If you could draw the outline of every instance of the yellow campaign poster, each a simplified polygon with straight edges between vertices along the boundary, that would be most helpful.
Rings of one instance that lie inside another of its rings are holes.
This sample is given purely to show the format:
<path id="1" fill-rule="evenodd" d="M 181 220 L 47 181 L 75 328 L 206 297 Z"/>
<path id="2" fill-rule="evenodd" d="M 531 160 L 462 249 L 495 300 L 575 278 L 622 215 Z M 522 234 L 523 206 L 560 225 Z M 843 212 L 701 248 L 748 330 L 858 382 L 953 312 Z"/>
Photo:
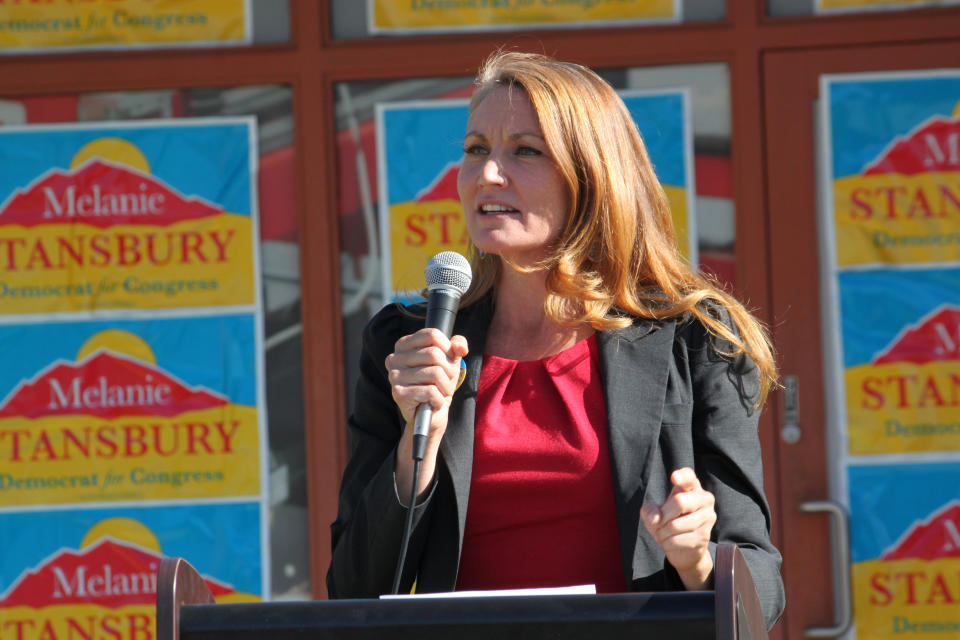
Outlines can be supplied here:
<path id="1" fill-rule="evenodd" d="M 910 75 L 875 74 L 871 77 L 835 76 L 825 83 L 829 108 L 828 147 L 825 166 L 832 193 L 825 204 L 834 225 L 837 268 L 894 265 L 938 264 L 960 260 L 960 74 L 930 72 Z M 881 108 L 887 117 L 879 117 Z"/>
<path id="2" fill-rule="evenodd" d="M 900 10 L 953 5 L 960 3 L 956 0 L 816 0 L 816 13 L 858 12 L 884 10 Z"/>
<path id="3" fill-rule="evenodd" d="M 259 505 L 249 504 L 166 506 L 13 513 L 0 513 L 0 542 L 6 551 L 0 558 L 0 637 L 13 640 L 89 639 L 146 640 L 155 637 L 157 574 L 163 556 L 188 557 L 202 575 L 217 603 L 253 602 L 263 599 L 259 530 Z M 184 527 L 189 527 L 190 535 L 183 535 Z"/>
<path id="4" fill-rule="evenodd" d="M 852 581 L 856 633 L 858 638 L 960 638 L 960 487 L 956 480 L 960 471 L 957 463 L 855 466 L 850 468 Z"/>
<path id="5" fill-rule="evenodd" d="M 388 301 L 397 292 L 413 293 L 425 287 L 423 271 L 432 256 L 442 251 L 468 252 L 469 239 L 464 214 L 458 197 L 457 184 L 469 106 L 463 99 L 382 104 L 377 107 L 378 180 L 380 199 L 380 235 L 383 254 L 383 296 Z M 668 198 L 680 250 L 692 264 L 697 265 L 697 240 L 695 220 L 692 129 L 690 124 L 688 91 L 681 89 L 661 91 L 621 91 L 621 96 L 642 134 L 656 172 Z"/>
<path id="6" fill-rule="evenodd" d="M 16 0 L 0 1 L 0 54 L 73 50 L 145 48 L 167 46 L 222 46 L 246 44 L 251 41 L 251 13 L 249 0 L 53 0 L 23 2 Z"/>
<path id="7" fill-rule="evenodd" d="M 258 498 L 262 492 L 261 444 L 265 438 L 262 412 L 257 410 L 258 378 L 254 317 L 250 315 L 214 315 L 202 317 L 154 319 L 122 319 L 0 326 L 0 342 L 6 345 L 7 365 L 0 375 L 0 508 L 63 504 L 249 497 Z"/>
<path id="8" fill-rule="evenodd" d="M 368 30 L 374 34 L 406 35 L 418 33 L 464 31 L 482 31 L 524 28 L 547 28 L 679 22 L 682 18 L 681 4 L 679 0 L 367 0 Z"/>
<path id="9" fill-rule="evenodd" d="M 844 381 L 848 452 L 852 456 L 960 451 L 960 268 L 943 268 L 919 272 L 898 270 L 845 272 L 839 275 L 841 308 L 843 313 Z M 893 307 L 881 304 L 882 296 L 908 290 L 910 294 Z"/>
<path id="10" fill-rule="evenodd" d="M 255 159 L 251 151 L 251 123 L 246 119 L 218 120 L 152 121 L 119 124 L 9 127 L 0 129 L 0 155 L 6 159 L 0 182 L 0 315 L 64 312 L 255 305 L 257 270 L 255 244 L 257 221 L 252 192 Z"/>

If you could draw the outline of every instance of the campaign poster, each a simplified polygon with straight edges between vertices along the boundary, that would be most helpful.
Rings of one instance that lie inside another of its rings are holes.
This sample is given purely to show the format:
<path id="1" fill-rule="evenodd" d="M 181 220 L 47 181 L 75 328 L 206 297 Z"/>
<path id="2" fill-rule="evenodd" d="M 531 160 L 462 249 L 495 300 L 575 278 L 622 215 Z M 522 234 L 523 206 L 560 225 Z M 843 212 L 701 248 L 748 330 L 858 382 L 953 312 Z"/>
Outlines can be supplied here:
<path id="1" fill-rule="evenodd" d="M 862 455 L 960 451 L 960 267 L 943 269 L 850 271 L 838 275 L 842 323 L 846 413 L 850 455 Z M 892 296 L 897 304 L 887 302 Z"/>
<path id="2" fill-rule="evenodd" d="M 960 638 L 960 482 L 960 461 L 892 466 L 880 465 L 850 466 L 849 472 L 853 600 L 857 638 Z"/>
<path id="3" fill-rule="evenodd" d="M 845 13 L 886 10 L 902 10 L 946 6 L 960 4 L 960 0 L 816 0 L 815 13 Z"/>
<path id="4" fill-rule="evenodd" d="M 835 268 L 960 262 L 960 78 L 960 70 L 904 74 L 869 74 L 825 76 L 822 81 L 826 121 L 825 183 L 831 195 L 826 199 L 827 221 L 835 233 Z"/>
<path id="5" fill-rule="evenodd" d="M 47 53 L 80 50 L 112 50 L 166 47 L 233 46 L 251 43 L 252 28 L 251 0 L 52 0 L 24 2 L 0 2 L 0 54 Z"/>
<path id="6" fill-rule="evenodd" d="M 664 91 L 633 90 L 619 92 L 640 131 L 658 179 L 664 188 L 671 210 L 673 224 L 679 249 L 693 266 L 698 265 L 698 242 L 694 207 L 695 197 L 695 185 L 692 118 L 690 111 L 692 107 L 689 88 Z"/>
<path id="7" fill-rule="evenodd" d="M 11 127 L 0 128 L 0 262 L 0 315 L 244 306 L 257 304 L 258 261 L 257 239 L 255 123 L 250 117 Z"/>
<path id="8" fill-rule="evenodd" d="M 265 418 L 261 400 L 263 379 L 257 323 L 253 314 L 10 324 L 0 324 L 0 344 L 4 345 L 4 365 L 0 371 L 0 508 L 72 504 L 239 498 L 259 499 L 265 492 L 264 458 L 266 449 Z"/>
<path id="9" fill-rule="evenodd" d="M 0 637 L 12 640 L 92 639 L 143 640 L 155 637 L 157 573 L 163 556 L 186 557 L 202 576 L 218 603 L 259 601 L 267 596 L 261 532 L 264 525 L 260 505 L 254 502 L 222 504 L 167 505 L 31 511 L 14 513 L 0 512 L 0 544 L 6 553 L 0 554 Z"/>
<path id="10" fill-rule="evenodd" d="M 832 420 L 838 436 L 846 440 L 845 455 L 906 455 L 960 450 L 960 382 L 955 371 L 960 358 L 960 162 L 960 71 L 934 71 L 896 74 L 879 73 L 826 76 L 822 77 L 822 179 L 824 198 L 821 218 L 829 324 L 827 331 L 838 336 L 833 360 L 844 383 L 829 391 L 837 396 Z"/>
<path id="11" fill-rule="evenodd" d="M 469 240 L 465 221 L 457 190 L 457 178 L 463 154 L 463 142 L 468 116 L 468 101 L 459 99 L 377 104 L 376 112 L 380 238 L 383 255 L 384 300 L 389 300 L 398 292 L 418 291 L 424 287 L 423 269 L 433 255 L 441 251 L 466 252 Z M 656 173 L 667 194 L 682 253 L 695 265 L 697 259 L 694 202 L 693 148 L 689 93 L 685 88 L 665 91 L 626 91 L 621 94 L 642 135 Z"/>
<path id="12" fill-rule="evenodd" d="M 574 2 L 555 0 L 498 0 L 455 2 L 437 2 L 430 0 L 367 0 L 368 31 L 372 34 L 387 35 L 508 30 L 539 28 L 569 28 L 589 26 L 620 26 L 680 22 L 682 18 L 682 4 L 680 0 L 619 0 L 615 2 Z"/>

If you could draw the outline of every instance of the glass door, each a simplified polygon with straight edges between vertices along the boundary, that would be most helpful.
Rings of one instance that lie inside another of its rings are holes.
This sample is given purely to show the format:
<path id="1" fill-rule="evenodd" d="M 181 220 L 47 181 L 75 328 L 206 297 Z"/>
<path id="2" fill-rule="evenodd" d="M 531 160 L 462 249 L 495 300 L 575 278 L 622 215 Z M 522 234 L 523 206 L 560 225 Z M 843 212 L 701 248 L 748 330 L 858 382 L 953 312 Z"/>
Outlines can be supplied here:
<path id="1" fill-rule="evenodd" d="M 944 60 L 960 60 L 960 43 L 770 53 L 764 59 L 772 293 L 776 335 L 784 377 L 779 450 L 784 572 L 788 591 L 787 636 L 881 638 L 960 637 L 960 304 L 960 69 L 944 69 Z"/>

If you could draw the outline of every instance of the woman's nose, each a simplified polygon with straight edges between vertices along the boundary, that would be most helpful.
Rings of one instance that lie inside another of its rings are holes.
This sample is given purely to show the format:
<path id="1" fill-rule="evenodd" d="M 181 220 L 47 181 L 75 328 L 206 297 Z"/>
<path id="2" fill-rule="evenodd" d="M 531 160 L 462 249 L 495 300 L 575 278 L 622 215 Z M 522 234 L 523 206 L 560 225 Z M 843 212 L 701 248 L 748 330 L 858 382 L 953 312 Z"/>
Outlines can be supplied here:
<path id="1" fill-rule="evenodd" d="M 495 159 L 490 158 L 483 164 L 483 169 L 480 176 L 483 183 L 487 184 L 502 185 L 506 183 L 506 179 L 501 166 Z"/>

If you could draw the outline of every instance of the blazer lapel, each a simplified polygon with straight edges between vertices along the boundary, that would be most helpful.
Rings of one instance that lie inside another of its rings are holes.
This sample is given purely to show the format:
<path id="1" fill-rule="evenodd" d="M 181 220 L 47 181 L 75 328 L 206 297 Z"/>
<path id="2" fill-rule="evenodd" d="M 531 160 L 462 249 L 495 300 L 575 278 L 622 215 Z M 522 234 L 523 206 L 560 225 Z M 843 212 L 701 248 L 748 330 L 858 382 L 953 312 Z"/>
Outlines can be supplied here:
<path id="1" fill-rule="evenodd" d="M 454 330 L 468 340 L 469 353 L 465 359 L 467 370 L 465 379 L 453 396 L 446 431 L 440 446 L 441 457 L 451 477 L 455 497 L 459 534 L 456 550 L 458 558 L 463 539 L 472 473 L 474 445 L 474 431 L 476 400 L 483 357 L 486 333 L 492 310 L 492 302 L 489 296 L 460 314 Z M 458 562 L 454 559 L 454 569 Z"/>
<path id="2" fill-rule="evenodd" d="M 649 473 L 648 457 L 658 446 L 660 428 L 675 329 L 673 320 L 657 324 L 641 322 L 625 329 L 598 333 L 598 339 L 608 424 L 610 456 L 624 574 L 628 585 L 633 577 L 632 567 L 640 522 L 640 513 Z"/>

